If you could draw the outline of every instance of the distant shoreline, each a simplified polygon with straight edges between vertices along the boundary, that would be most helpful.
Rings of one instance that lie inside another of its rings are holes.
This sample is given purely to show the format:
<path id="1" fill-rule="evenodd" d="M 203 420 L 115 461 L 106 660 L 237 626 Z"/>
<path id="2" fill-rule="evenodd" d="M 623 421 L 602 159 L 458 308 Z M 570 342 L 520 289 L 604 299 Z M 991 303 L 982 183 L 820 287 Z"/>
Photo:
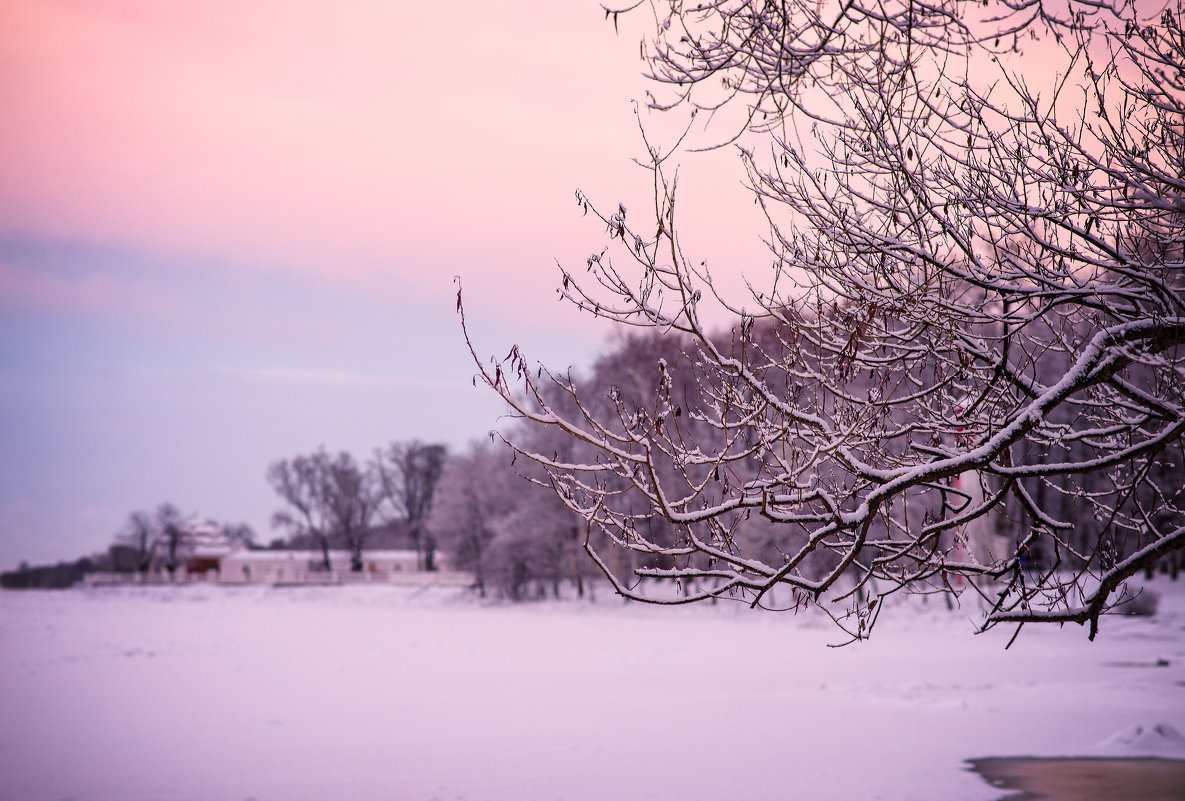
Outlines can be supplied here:
<path id="1" fill-rule="evenodd" d="M 1023 792 L 1020 796 L 1009 795 L 1009 801 L 1114 801 L 1121 798 L 1131 801 L 1179 801 L 1185 797 L 1185 760 L 1154 757 L 1045 758 L 1033 757 L 998 757 L 967 760 L 972 770 L 1000 791 Z"/>

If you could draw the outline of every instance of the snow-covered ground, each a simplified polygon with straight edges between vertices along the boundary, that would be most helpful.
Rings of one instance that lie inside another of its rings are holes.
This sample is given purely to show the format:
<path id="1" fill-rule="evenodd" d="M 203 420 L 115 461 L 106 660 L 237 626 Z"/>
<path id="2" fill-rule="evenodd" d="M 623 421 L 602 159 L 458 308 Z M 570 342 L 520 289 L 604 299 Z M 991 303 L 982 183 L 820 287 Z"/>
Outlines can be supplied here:
<path id="1" fill-rule="evenodd" d="M 1151 584 L 1163 597 L 1155 618 L 1108 618 L 1094 644 L 1080 627 L 1028 627 L 1008 652 L 1009 629 L 974 636 L 968 612 L 947 612 L 942 604 L 886 610 L 871 641 L 833 650 L 838 632 L 816 616 L 752 612 L 737 604 L 670 609 L 626 605 L 602 591 L 595 604 L 483 605 L 455 591 L 370 586 L 298 589 L 193 587 L 0 593 L 0 799 L 284 801 L 545 801 L 755 799 L 988 801 L 1000 795 L 964 766 L 966 758 L 1017 755 L 1185 754 L 1172 731 L 1185 731 L 1185 582 Z"/>

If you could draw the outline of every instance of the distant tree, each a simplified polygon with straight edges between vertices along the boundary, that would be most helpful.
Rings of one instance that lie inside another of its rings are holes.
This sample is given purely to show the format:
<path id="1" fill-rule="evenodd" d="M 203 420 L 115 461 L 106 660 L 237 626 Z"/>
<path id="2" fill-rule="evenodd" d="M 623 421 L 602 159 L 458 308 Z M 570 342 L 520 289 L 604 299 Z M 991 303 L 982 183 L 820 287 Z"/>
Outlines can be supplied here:
<path id="1" fill-rule="evenodd" d="M 99 559 L 96 569 L 124 572 L 138 571 L 144 574 L 162 565 L 170 577 L 174 577 L 183 560 L 190 557 L 196 544 L 194 520 L 187 520 L 173 503 L 161 503 L 154 513 L 139 510 L 131 512 L 125 525 L 115 536 L 115 541 Z M 247 524 L 223 524 L 218 531 L 230 543 L 249 544 L 255 536 Z"/>
<path id="2" fill-rule="evenodd" d="M 541 371 L 515 348 L 501 362 L 476 358 L 483 380 L 526 420 L 567 435 L 579 446 L 570 460 L 511 436 L 519 453 L 543 467 L 558 498 L 584 520 L 587 550 L 623 595 L 652 601 L 637 578 L 678 580 L 687 590 L 677 603 L 733 595 L 761 606 L 777 586 L 823 606 L 853 638 L 865 637 L 890 592 L 978 593 L 986 611 L 982 625 L 1079 622 L 1095 635 L 1101 615 L 1128 599 L 1124 580 L 1185 547 L 1181 494 L 1165 482 L 1179 457 L 1185 424 L 1185 8 L 1176 0 L 1160 4 L 1083 0 L 1043 3 L 882 0 L 710 0 L 702 3 L 650 0 L 657 26 L 643 44 L 655 111 L 681 115 L 679 141 L 665 148 L 642 132 L 655 187 L 654 212 L 635 220 L 620 203 L 601 211 L 580 192 L 576 202 L 606 226 L 606 247 L 561 276 L 561 296 L 599 317 L 676 336 L 686 359 L 654 358 L 640 399 Z M 747 274 L 749 292 L 740 298 L 726 296 L 706 263 L 692 254 L 676 204 L 675 160 L 692 148 L 735 145 L 755 204 L 764 212 L 773 270 Z M 739 535 L 755 516 L 790 533 L 780 553 Z M 706 324 L 709 305 L 730 323 L 721 335 Z M 614 561 L 602 541 L 630 553 L 629 562 Z"/>
<path id="3" fill-rule="evenodd" d="M 156 531 L 152 517 L 148 512 L 140 511 L 134 511 L 129 514 L 128 520 L 121 532 L 116 535 L 116 544 L 132 549 L 134 564 L 133 569 L 145 574 L 149 571 L 153 552 L 156 542 Z M 125 553 L 120 560 L 119 564 L 125 564 L 128 557 Z"/>
<path id="4" fill-rule="evenodd" d="M 164 553 L 165 567 L 170 577 L 174 577 L 179 561 L 179 552 L 185 535 L 184 522 L 178 509 L 172 503 L 164 503 L 158 507 L 155 518 L 155 530 L 157 539 Z"/>
<path id="5" fill-rule="evenodd" d="M 114 548 L 119 545 L 118 552 L 112 549 L 111 554 L 115 564 L 126 566 L 134 560 L 135 569 L 145 574 L 151 569 L 153 558 L 162 558 L 170 575 L 174 575 L 178 562 L 178 552 L 184 536 L 183 519 L 176 506 L 170 503 L 161 503 L 154 514 L 140 510 L 131 512 L 123 529 L 116 535 Z"/>
<path id="6" fill-rule="evenodd" d="M 515 504 L 512 511 L 496 522 L 497 534 L 489 544 L 486 560 L 488 573 L 492 575 L 503 594 L 513 600 L 525 600 L 528 596 L 528 588 L 534 587 L 534 597 L 543 598 L 549 585 L 554 598 L 559 598 L 561 583 L 570 581 L 581 597 L 584 593 L 585 559 L 577 560 L 581 542 L 579 521 L 549 493 L 537 487 L 521 486 L 521 481 L 514 498 Z"/>
<path id="7" fill-rule="evenodd" d="M 134 546 L 118 542 L 111 545 L 108 550 L 108 559 L 111 571 L 122 573 L 131 573 L 140 569 L 141 561 L 140 554 Z"/>
<path id="8" fill-rule="evenodd" d="M 357 571 L 362 569 L 362 548 L 382 498 L 377 473 L 360 467 L 348 453 L 342 452 L 332 458 L 323 448 L 314 453 L 276 462 L 268 470 L 268 481 L 290 508 L 273 514 L 273 525 L 287 527 L 294 537 L 312 537 L 321 550 L 323 569 L 329 570 L 331 565 L 329 553 L 331 538 L 339 540 L 351 552 L 351 569 Z"/>
<path id="9" fill-rule="evenodd" d="M 521 483 L 509 465 L 511 452 L 488 443 L 475 443 L 465 452 L 450 459 L 447 467 L 440 478 L 427 524 L 439 539 L 439 545 L 450 554 L 457 568 L 473 572 L 476 587 L 483 598 L 486 594 L 490 543 L 497 535 L 501 522 L 516 504 L 515 494 Z"/>
<path id="10" fill-rule="evenodd" d="M 348 453 L 342 452 L 334 459 L 327 462 L 323 478 L 322 496 L 324 505 L 328 508 L 331 529 L 340 539 L 351 555 L 351 569 L 356 572 L 363 569 L 362 552 L 376 514 L 383 499 L 381 484 L 376 470 L 360 467 Z"/>
<path id="11" fill-rule="evenodd" d="M 252 548 L 257 547 L 255 543 L 255 532 L 248 523 L 224 523 L 220 528 L 220 532 L 228 541 Z"/>
<path id="12" fill-rule="evenodd" d="M 85 557 L 73 562 L 63 562 L 50 566 L 31 566 L 23 561 L 18 570 L 0 573 L 0 587 L 7 589 L 62 589 L 70 587 L 82 580 L 86 574 L 93 572 L 95 566 L 90 558 Z"/>
<path id="13" fill-rule="evenodd" d="M 417 441 L 393 443 L 376 454 L 374 463 L 379 474 L 383 495 L 395 515 L 405 520 L 417 553 L 417 564 L 420 569 L 431 571 L 436 569 L 435 558 L 436 543 L 432 531 L 426 524 L 431 511 L 437 485 L 445 469 L 448 457 L 447 446 L 440 444 L 427 444 Z"/>
<path id="14" fill-rule="evenodd" d="M 287 528 L 291 537 L 304 536 L 312 537 L 322 552 L 322 568 L 330 571 L 329 541 L 331 522 L 322 500 L 323 475 L 328 457 L 322 448 L 315 453 L 277 461 L 270 466 L 267 472 L 268 481 L 290 508 L 273 513 L 272 526 Z"/>
<path id="15" fill-rule="evenodd" d="M 581 555 L 580 520 L 561 504 L 551 490 L 524 482 L 519 466 L 535 471 L 537 479 L 545 476 L 525 461 L 516 466 L 513 452 L 500 442 L 475 442 L 464 452 L 451 458 L 439 484 L 428 524 L 459 569 L 472 570 L 479 593 L 483 598 L 491 587 L 510 600 L 524 600 L 542 591 L 549 583 L 556 598 L 562 581 L 571 581 L 580 596 L 584 594 L 584 580 L 592 566 Z"/>

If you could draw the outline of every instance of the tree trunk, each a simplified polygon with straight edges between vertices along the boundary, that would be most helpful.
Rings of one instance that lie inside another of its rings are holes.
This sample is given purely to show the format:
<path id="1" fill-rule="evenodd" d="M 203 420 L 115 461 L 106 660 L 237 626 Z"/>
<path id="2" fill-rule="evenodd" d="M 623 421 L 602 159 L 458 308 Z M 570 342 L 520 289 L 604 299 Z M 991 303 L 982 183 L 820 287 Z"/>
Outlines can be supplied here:
<path id="1" fill-rule="evenodd" d="M 435 559 L 435 548 L 436 544 L 434 538 L 430 533 L 423 537 L 424 549 L 424 564 L 423 569 L 429 572 L 437 570 Z"/>
<path id="2" fill-rule="evenodd" d="M 421 545 L 420 533 L 417 526 L 413 526 L 409 533 L 415 549 L 416 557 L 417 570 L 422 571 L 425 569 L 423 555 Z"/>

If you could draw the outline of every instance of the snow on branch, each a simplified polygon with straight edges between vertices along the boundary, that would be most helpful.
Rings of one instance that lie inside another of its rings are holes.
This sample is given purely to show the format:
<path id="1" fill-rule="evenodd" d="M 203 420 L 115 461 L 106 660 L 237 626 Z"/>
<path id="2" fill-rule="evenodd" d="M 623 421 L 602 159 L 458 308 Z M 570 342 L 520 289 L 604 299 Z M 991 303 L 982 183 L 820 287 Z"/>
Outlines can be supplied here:
<path id="1" fill-rule="evenodd" d="M 1091 636 L 1127 579 L 1163 560 L 1181 560 L 1185 537 L 1185 134 L 1185 38 L 1179 1 L 1149 21 L 1132 4 L 1067 1 L 1056 14 L 1043 4 L 935 2 L 707 2 L 695 6 L 652 0 L 658 32 L 644 43 L 654 110 L 685 117 L 674 149 L 652 146 L 653 214 L 606 210 L 578 191 L 579 209 L 605 227 L 605 245 L 576 270 L 561 268 L 560 295 L 578 308 L 636 331 L 581 378 L 548 371 L 512 348 L 505 359 L 483 360 L 465 329 L 480 381 L 503 397 L 519 421 L 503 434 L 517 453 L 539 467 L 559 501 L 583 522 L 585 550 L 626 597 L 665 603 L 732 597 L 778 609 L 819 603 L 854 640 L 867 636 L 885 596 L 904 591 L 980 597 L 985 628 L 1001 623 L 1091 621 Z M 736 146 L 754 202 L 763 210 L 773 264 L 745 269 L 746 297 L 726 297 L 703 265 L 683 252 L 674 165 L 704 148 Z M 731 327 L 708 327 L 699 309 L 708 300 L 733 316 Z M 1034 80 L 1029 48 L 1061 59 L 1042 81 Z M 538 429 L 552 432 L 570 447 L 539 447 Z M 651 594 L 656 583 L 675 584 L 677 593 Z"/>

